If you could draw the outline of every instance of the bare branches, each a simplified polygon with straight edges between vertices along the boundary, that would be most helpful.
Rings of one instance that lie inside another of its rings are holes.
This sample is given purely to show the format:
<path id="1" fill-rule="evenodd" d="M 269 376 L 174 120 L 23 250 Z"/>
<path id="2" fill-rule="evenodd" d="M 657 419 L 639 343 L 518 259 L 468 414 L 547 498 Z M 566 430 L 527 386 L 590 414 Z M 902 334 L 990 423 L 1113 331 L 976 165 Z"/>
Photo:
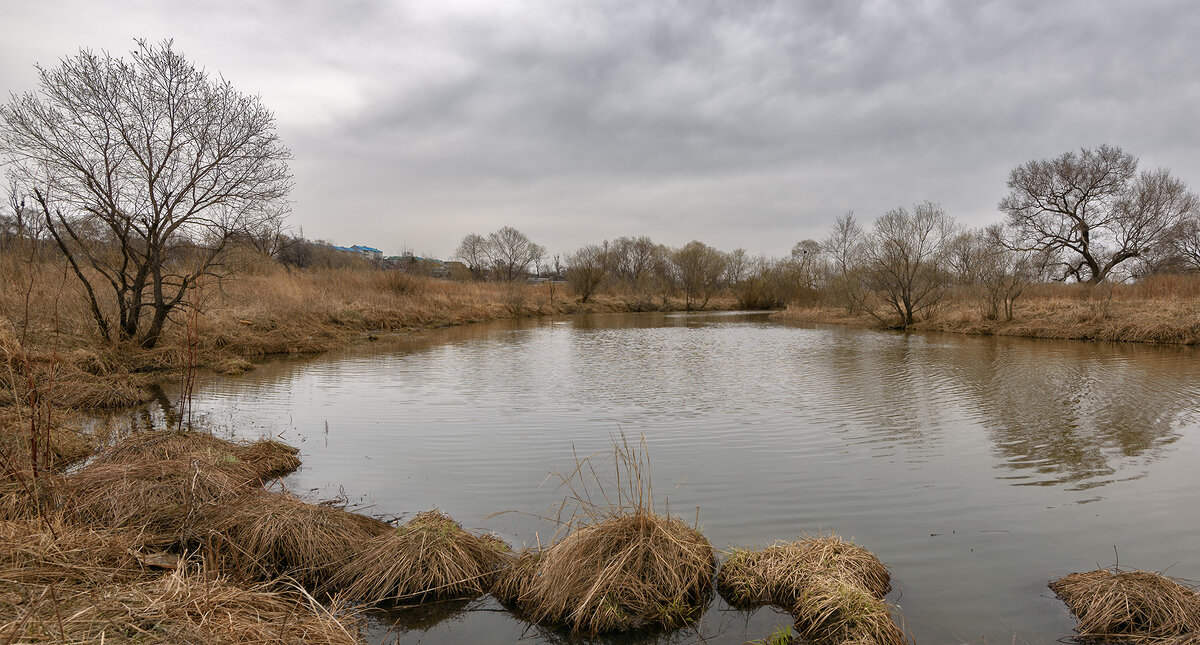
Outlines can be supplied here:
<path id="1" fill-rule="evenodd" d="M 1166 241 L 1171 231 L 1197 207 L 1197 198 L 1165 169 L 1137 174 L 1137 159 L 1115 146 L 1102 145 L 1098 148 L 1066 153 L 1052 160 L 1030 161 L 1012 170 L 1008 182 L 1009 193 L 998 205 L 1007 215 L 1007 224 L 1014 233 L 1013 248 L 1057 258 L 1058 279 L 1068 279 L 1095 284 L 1103 280 L 1123 262 L 1151 254 Z"/>
<path id="2" fill-rule="evenodd" d="M 173 50 L 171 41 L 155 44 L 140 41 L 130 60 L 84 50 L 53 68 L 39 68 L 40 91 L 18 96 L 0 110 L 0 150 L 10 163 L 14 180 L 28 193 L 37 192 L 43 221 L 89 293 L 98 328 L 105 337 L 136 340 L 146 348 L 156 344 L 171 310 L 187 304 L 187 295 L 201 275 L 215 271 L 228 241 L 235 236 L 257 236 L 274 229 L 285 213 L 291 178 L 287 165 L 290 154 L 274 132 L 274 116 L 254 97 L 241 94 L 223 79 L 212 79 Z M 116 320 L 108 319 L 101 294 L 115 300 Z"/>

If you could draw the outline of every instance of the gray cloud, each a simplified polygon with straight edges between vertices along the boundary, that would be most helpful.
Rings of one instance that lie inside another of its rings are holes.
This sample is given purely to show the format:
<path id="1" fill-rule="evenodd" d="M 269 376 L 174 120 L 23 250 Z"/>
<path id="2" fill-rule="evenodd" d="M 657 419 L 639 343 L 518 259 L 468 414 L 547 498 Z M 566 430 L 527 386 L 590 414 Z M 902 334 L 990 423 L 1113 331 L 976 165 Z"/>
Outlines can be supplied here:
<path id="1" fill-rule="evenodd" d="M 850 208 L 867 220 L 888 208 L 931 198 L 971 225 L 993 221 L 1008 169 L 1023 161 L 1106 142 L 1123 146 L 1152 166 L 1168 166 L 1186 180 L 1200 181 L 1193 118 L 1200 92 L 1199 10 L 1187 2 L 928 2 L 576 2 L 327 3 L 317 2 L 195 3 L 185 9 L 134 1 L 88 18 L 88 4 L 23 7 L 0 28 L 0 89 L 21 90 L 32 85 L 31 61 L 51 62 L 81 46 L 126 50 L 132 36 L 175 37 L 182 52 L 265 100 L 279 115 L 281 133 L 296 152 L 295 221 L 308 235 L 446 255 L 464 233 L 514 225 L 556 251 L 622 234 L 646 234 L 675 245 L 696 237 L 721 247 L 782 254 L 798 239 L 821 236 L 834 216 Z M 44 21 L 60 28 L 36 33 Z"/>

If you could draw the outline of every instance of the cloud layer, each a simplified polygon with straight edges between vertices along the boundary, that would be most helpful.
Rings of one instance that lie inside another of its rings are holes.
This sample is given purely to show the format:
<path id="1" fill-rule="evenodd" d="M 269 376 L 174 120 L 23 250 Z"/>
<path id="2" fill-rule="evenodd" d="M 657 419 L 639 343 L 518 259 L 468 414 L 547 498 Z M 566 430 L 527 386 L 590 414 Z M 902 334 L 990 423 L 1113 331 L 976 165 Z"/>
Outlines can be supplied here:
<path id="1" fill-rule="evenodd" d="M 675 246 L 696 237 L 722 248 L 782 254 L 801 238 L 820 237 L 836 215 L 852 208 L 865 221 L 892 207 L 930 198 L 970 225 L 993 222 L 1008 170 L 1020 162 L 1106 142 L 1122 146 L 1151 166 L 1167 166 L 1191 184 L 1200 183 L 1195 107 L 1200 103 L 1200 9 L 1188 2 L 838 2 L 651 2 L 624 0 L 588 2 L 273 2 L 130 2 L 95 9 L 95 3 L 21 3 L 0 24 L 0 91 L 31 90 L 34 62 L 50 65 L 81 47 L 127 51 L 134 37 L 171 38 L 189 58 L 262 98 L 278 115 L 280 133 L 296 154 L 293 222 L 312 237 L 446 256 L 464 234 L 513 225 L 557 252 L 613 236 L 646 234 Z"/>

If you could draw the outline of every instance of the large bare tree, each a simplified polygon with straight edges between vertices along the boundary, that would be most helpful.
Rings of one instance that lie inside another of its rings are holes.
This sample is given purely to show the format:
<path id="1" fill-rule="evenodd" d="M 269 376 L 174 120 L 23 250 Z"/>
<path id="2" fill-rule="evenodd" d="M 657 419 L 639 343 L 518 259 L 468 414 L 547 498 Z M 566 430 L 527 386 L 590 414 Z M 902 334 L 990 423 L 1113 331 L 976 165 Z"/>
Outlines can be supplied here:
<path id="1" fill-rule="evenodd" d="M 274 117 L 256 97 L 239 93 L 231 84 L 196 67 L 173 49 L 170 41 L 155 44 L 140 41 L 129 59 L 83 50 L 52 68 L 38 67 L 39 90 L 17 96 L 0 109 L 0 151 L 9 163 L 10 174 L 37 205 L 50 233 L 84 287 L 100 334 L 109 339 L 134 340 L 146 348 L 155 346 L 172 311 L 188 304 L 188 295 L 202 276 L 216 271 L 230 239 L 265 229 L 285 215 L 291 179 L 287 164 L 290 154 L 276 135 Z"/>
<path id="2" fill-rule="evenodd" d="M 998 205 L 1006 214 L 1015 248 L 1057 258 L 1057 279 L 1095 284 L 1101 282 L 1122 263 L 1152 253 L 1163 244 L 1182 219 L 1197 208 L 1197 198 L 1183 183 L 1164 169 L 1137 174 L 1138 162 L 1132 155 L 1115 146 L 1102 145 L 1098 148 L 1065 153 L 1054 159 L 1030 161 L 1011 170 L 1007 185 L 1010 191 Z"/>

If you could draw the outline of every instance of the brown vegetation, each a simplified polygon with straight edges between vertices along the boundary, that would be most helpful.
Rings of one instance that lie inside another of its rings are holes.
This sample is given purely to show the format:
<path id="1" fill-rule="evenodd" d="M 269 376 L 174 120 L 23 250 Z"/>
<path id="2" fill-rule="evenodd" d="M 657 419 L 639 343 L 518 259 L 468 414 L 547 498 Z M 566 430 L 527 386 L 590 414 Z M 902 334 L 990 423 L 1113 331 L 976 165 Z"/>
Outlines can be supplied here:
<path id="1" fill-rule="evenodd" d="M 761 550 L 732 549 L 717 574 L 717 590 L 732 606 L 747 608 L 763 605 L 773 605 L 793 613 L 797 633 L 807 641 L 820 644 L 853 642 L 885 644 L 906 643 L 903 633 L 892 620 L 892 607 L 881 599 L 891 590 L 889 570 L 875 555 L 858 545 L 830 534 L 823 536 L 809 536 L 792 542 L 779 542 Z"/>
<path id="2" fill-rule="evenodd" d="M 385 602 L 421 602 L 430 600 L 464 598 L 482 595 L 490 588 L 494 575 L 512 550 L 500 538 L 490 535 L 473 535 L 447 515 L 435 509 L 419 514 L 404 525 L 387 531 L 357 545 L 356 552 L 329 581 L 329 587 L 340 589 L 345 596 L 370 604 Z"/>
<path id="3" fill-rule="evenodd" d="M 33 643 L 248 643 L 288 645 L 299 642 L 339 645 L 359 642 L 360 624 L 355 615 L 319 605 L 301 590 L 279 585 L 234 586 L 200 566 L 177 558 L 176 562 L 154 567 L 144 565 L 135 533 L 83 527 L 54 518 L 36 520 L 0 522 L 0 631 L 12 642 Z"/>
<path id="4" fill-rule="evenodd" d="M 257 490 L 212 509 L 204 519 L 206 548 L 222 559 L 224 568 L 244 579 L 270 579 L 280 576 L 287 576 L 309 587 L 320 587 L 371 539 L 388 531 L 391 527 L 382 521 L 332 506 L 310 504 L 289 494 Z"/>
<path id="5" fill-rule="evenodd" d="M 533 621 L 553 625 L 562 625 L 579 632 L 602 633 L 649 627 L 678 628 L 697 619 L 708 601 L 715 564 L 715 551 L 698 530 L 680 520 L 643 511 L 619 516 L 578 529 L 550 548 L 539 558 L 516 563 L 532 574 L 520 584 L 516 605 Z"/>
<path id="6" fill-rule="evenodd" d="M 1134 284 L 1089 286 L 1076 284 L 1047 284 L 1031 287 L 1009 321 L 987 316 L 980 306 L 980 300 L 968 292 L 961 292 L 917 320 L 909 329 L 983 335 L 997 335 L 1056 339 L 1189 344 L 1200 344 L 1200 276 L 1166 275 L 1156 276 Z M 865 327 L 880 327 L 880 322 L 868 315 L 826 305 L 822 306 L 791 307 L 774 315 L 775 319 L 788 322 L 841 324 Z"/>
<path id="7" fill-rule="evenodd" d="M 1192 584 L 1153 572 L 1135 570 L 1127 571 L 1101 569 L 1093 571 L 1072 574 L 1051 582 L 1049 586 L 1068 606 L 1079 621 L 1077 628 L 1079 635 L 1089 639 L 1147 643 L 1156 642 L 1189 643 L 1200 642 L 1200 598 Z"/>
<path id="8" fill-rule="evenodd" d="M 698 619 L 711 597 L 711 586 L 716 567 L 716 552 L 698 528 L 675 517 L 656 513 L 653 509 L 649 462 L 644 443 L 634 447 L 622 434 L 611 452 L 615 477 L 611 482 L 600 478 L 593 460 L 601 454 L 582 458 L 568 474 L 556 473 L 569 493 L 559 511 L 575 506 L 567 519 L 559 518 L 564 535 L 542 551 L 523 553 L 499 574 L 495 594 L 531 621 L 580 633 L 597 634 L 645 628 L 677 629 Z"/>

